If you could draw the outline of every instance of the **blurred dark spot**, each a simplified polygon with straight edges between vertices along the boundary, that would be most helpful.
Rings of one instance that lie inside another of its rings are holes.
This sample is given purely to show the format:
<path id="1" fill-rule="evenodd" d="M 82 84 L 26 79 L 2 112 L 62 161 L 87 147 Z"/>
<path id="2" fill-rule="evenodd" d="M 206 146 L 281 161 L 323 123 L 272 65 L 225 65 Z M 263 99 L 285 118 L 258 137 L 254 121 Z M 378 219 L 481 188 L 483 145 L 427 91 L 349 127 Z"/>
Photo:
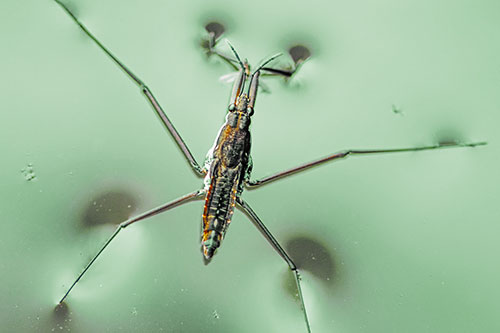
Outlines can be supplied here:
<path id="1" fill-rule="evenodd" d="M 305 236 L 296 236 L 285 243 L 285 248 L 287 252 L 297 266 L 300 272 L 307 271 L 320 280 L 325 286 L 330 287 L 336 282 L 334 260 L 326 247 L 321 244 L 318 240 Z M 288 294 L 292 295 L 298 303 L 300 301 L 295 280 L 294 273 L 288 270 L 286 275 L 283 280 L 283 285 Z"/>
<path id="2" fill-rule="evenodd" d="M 209 35 L 213 35 L 213 37 L 215 40 L 219 38 L 225 31 L 225 29 L 224 25 L 218 22 L 212 21 L 214 22 L 209 22 L 209 23 L 205 25 L 205 29 L 208 33 Z"/>
<path id="3" fill-rule="evenodd" d="M 118 224 L 128 219 L 135 210 L 137 206 L 137 200 L 135 196 L 126 190 L 112 190 L 98 195 L 91 199 L 83 210 L 81 219 L 82 223 L 85 227 L 93 227 L 104 224 Z"/>
<path id="4" fill-rule="evenodd" d="M 53 317 L 58 319 L 59 320 L 63 320 L 67 318 L 69 313 L 69 309 L 66 303 L 64 302 L 62 303 L 58 303 L 54 309 L 53 313 Z"/>
<path id="5" fill-rule="evenodd" d="M 306 47 L 302 45 L 296 45 L 289 48 L 288 52 L 294 62 L 296 66 L 300 64 L 309 58 L 310 58 L 311 54 L 310 50 Z"/>
<path id="6" fill-rule="evenodd" d="M 211 55 L 213 49 L 217 43 L 219 39 L 223 34 L 227 30 L 223 24 L 216 21 L 210 21 L 209 23 L 205 24 L 204 28 L 207 33 L 207 35 L 202 38 L 201 43 L 202 48 L 207 52 L 207 55 Z"/>
<path id="7" fill-rule="evenodd" d="M 445 140 L 439 140 L 438 144 L 440 145 L 438 146 L 452 146 L 457 145 L 458 142 L 455 140 L 447 139 L 443 139 Z"/>
<path id="8" fill-rule="evenodd" d="M 50 327 L 51 325 L 54 331 L 70 331 L 71 329 L 70 323 L 71 325 L 72 320 L 70 316 L 71 314 L 68 307 L 66 303 L 63 302 L 58 304 L 54 309 L 52 313 Z"/>
<path id="9" fill-rule="evenodd" d="M 391 109 L 392 107 L 392 111 L 394 114 L 398 114 L 402 116 L 403 115 L 403 111 L 402 108 L 399 107 L 394 104 L 392 104 Z"/>
<path id="10" fill-rule="evenodd" d="M 327 248 L 315 239 L 304 236 L 299 236 L 289 240 L 285 245 L 285 249 L 298 267 L 300 271 L 307 271 L 311 273 L 326 285 L 333 283 L 334 267 L 334 261 Z"/>
<path id="11" fill-rule="evenodd" d="M 463 136 L 457 131 L 453 129 L 448 128 L 446 129 L 441 130 L 436 134 L 434 135 L 435 139 L 439 145 L 443 146 L 452 145 L 463 142 Z"/>

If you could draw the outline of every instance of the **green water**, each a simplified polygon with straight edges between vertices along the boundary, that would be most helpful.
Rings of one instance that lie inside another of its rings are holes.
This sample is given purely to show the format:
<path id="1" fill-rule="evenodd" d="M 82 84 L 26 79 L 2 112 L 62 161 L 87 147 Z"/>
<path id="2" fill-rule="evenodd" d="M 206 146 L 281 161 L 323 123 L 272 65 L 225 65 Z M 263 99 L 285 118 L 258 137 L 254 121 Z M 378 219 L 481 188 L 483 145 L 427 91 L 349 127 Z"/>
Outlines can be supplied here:
<path id="1" fill-rule="evenodd" d="M 272 232 L 290 252 L 302 270 L 303 292 L 313 332 L 498 332 L 500 208 L 498 204 L 500 156 L 498 126 L 500 119 L 500 5 L 494 1 L 358 1 L 354 2 L 324 1 L 299 2 L 281 1 L 141 1 L 67 1 L 78 17 L 125 63 L 148 84 L 198 160 L 202 161 L 222 123 L 231 87 L 217 79 L 230 71 L 226 64 L 206 59 L 198 46 L 206 22 L 216 19 L 226 24 L 230 41 L 251 64 L 300 42 L 309 47 L 313 56 L 287 86 L 278 80 L 265 80 L 273 93 L 259 95 L 252 127 L 255 178 L 346 148 L 386 148 L 433 144 L 440 140 L 489 141 L 486 147 L 354 158 L 326 165 L 243 194 Z M 62 331 L 87 332 L 306 332 L 289 269 L 242 213 L 237 211 L 223 245 L 211 264 L 204 266 L 199 244 L 202 202 L 193 202 L 123 230 L 68 297 L 67 308 L 54 312 L 54 307 L 69 285 L 115 228 L 102 220 L 116 222 L 202 187 L 137 87 L 86 36 L 54 1 L 3 0 L 0 5 L 0 74 L 0 147 L 2 154 L 0 202 L 0 319 L 2 332 Z M 394 114 L 393 105 L 403 113 Z"/>

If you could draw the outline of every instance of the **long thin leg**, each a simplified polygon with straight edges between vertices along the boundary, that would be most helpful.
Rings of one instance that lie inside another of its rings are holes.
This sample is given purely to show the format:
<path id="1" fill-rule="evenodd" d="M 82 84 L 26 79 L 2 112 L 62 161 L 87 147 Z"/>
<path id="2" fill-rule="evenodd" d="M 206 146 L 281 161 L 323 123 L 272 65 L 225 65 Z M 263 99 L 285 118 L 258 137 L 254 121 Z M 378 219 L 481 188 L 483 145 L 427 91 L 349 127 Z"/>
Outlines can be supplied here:
<path id="1" fill-rule="evenodd" d="M 198 198 L 204 194 L 204 190 L 197 190 L 165 204 L 143 213 L 137 216 L 127 220 L 119 224 L 117 228 L 97 253 L 87 265 L 72 284 L 64 295 L 59 302 L 60 305 L 66 298 L 74 287 L 88 270 L 91 266 L 105 249 L 118 234 L 121 230 L 136 222 L 140 221 L 179 206 L 192 200 Z"/>
<path id="2" fill-rule="evenodd" d="M 416 147 L 410 148 L 388 149 L 362 150 L 344 150 L 322 158 L 298 166 L 293 168 L 282 171 L 258 180 L 251 180 L 246 183 L 247 187 L 252 188 L 260 186 L 276 180 L 324 163 L 333 160 L 346 158 L 351 155 L 367 155 L 383 153 L 392 153 L 405 152 L 429 150 L 458 147 L 473 147 L 488 144 L 485 142 L 479 142 L 475 143 L 446 143 L 428 146 Z"/>
<path id="3" fill-rule="evenodd" d="M 240 198 L 236 198 L 240 209 L 245 213 L 246 213 L 252 222 L 259 230 L 266 239 L 274 249 L 283 259 L 286 262 L 290 269 L 294 274 L 295 279 L 299 297 L 300 299 L 307 329 L 309 333 L 311 332 L 308 318 L 307 313 L 305 306 L 301 287 L 300 282 L 301 278 L 297 267 L 290 257 L 260 219 L 247 202 Z"/>
<path id="4" fill-rule="evenodd" d="M 205 172 L 197 162 L 182 138 L 165 113 L 151 91 L 141 79 L 139 78 L 129 69 L 115 56 L 87 29 L 65 5 L 59 0 L 53 0 L 58 3 L 80 27 L 85 33 L 89 37 L 136 83 L 141 89 L 143 94 L 145 95 L 162 122 L 174 139 L 193 169 L 199 176 L 203 176 Z"/>

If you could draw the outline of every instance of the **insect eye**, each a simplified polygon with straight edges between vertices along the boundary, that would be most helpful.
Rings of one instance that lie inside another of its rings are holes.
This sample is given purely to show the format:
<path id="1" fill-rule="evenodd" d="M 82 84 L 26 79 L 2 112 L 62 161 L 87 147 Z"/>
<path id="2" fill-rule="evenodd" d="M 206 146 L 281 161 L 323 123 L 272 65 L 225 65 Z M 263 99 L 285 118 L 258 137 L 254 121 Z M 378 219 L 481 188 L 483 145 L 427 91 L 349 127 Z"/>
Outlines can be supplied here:
<path id="1" fill-rule="evenodd" d="M 230 104 L 228 108 L 229 111 L 232 112 L 235 110 L 235 104 Z"/>
<path id="2" fill-rule="evenodd" d="M 251 117 L 254 113 L 254 111 L 252 107 L 247 107 L 247 112 Z"/>

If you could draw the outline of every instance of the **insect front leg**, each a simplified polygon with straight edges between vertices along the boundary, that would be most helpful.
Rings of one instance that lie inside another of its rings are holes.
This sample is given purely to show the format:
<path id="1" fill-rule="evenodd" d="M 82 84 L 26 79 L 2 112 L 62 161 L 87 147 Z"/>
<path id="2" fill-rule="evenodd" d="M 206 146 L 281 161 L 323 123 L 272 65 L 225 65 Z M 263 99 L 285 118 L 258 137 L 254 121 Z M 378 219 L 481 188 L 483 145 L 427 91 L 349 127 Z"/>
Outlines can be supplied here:
<path id="1" fill-rule="evenodd" d="M 71 11 L 59 0 L 53 0 L 62 7 L 79 27 L 83 30 L 85 34 L 95 42 L 99 48 L 107 54 L 127 75 L 130 78 L 140 87 L 142 92 L 146 97 L 163 124 L 167 129 L 190 164 L 195 173 L 199 176 L 205 176 L 206 170 L 202 169 L 190 151 L 188 147 L 168 117 L 151 91 L 143 81 L 137 76 L 113 54 L 90 32 L 86 26 L 81 23 Z"/>
<path id="2" fill-rule="evenodd" d="M 300 282 L 301 280 L 299 272 L 297 267 L 293 261 L 272 234 L 267 228 L 254 211 L 247 202 L 242 199 L 238 197 L 236 200 L 239 208 L 249 217 L 251 221 L 257 228 L 262 234 L 273 248 L 287 264 L 294 275 L 296 283 L 297 289 L 298 294 L 300 299 L 305 321 L 306 326 L 309 333 L 311 332 L 303 296 Z"/>
<path id="3" fill-rule="evenodd" d="M 446 148 L 469 147 L 474 147 L 487 144 L 486 142 L 468 143 L 462 143 L 452 142 L 450 143 L 445 143 L 427 146 L 413 147 L 407 148 L 387 149 L 359 150 L 353 149 L 341 151 L 313 161 L 276 173 L 258 180 L 253 180 L 247 181 L 246 186 L 251 189 L 291 175 L 333 160 L 344 159 L 352 155 L 366 156 L 369 155 L 385 153 L 396 153 L 418 151 L 441 149 Z"/>
<path id="4" fill-rule="evenodd" d="M 76 279 L 71 285 L 66 292 L 59 302 L 60 305 L 66 298 L 75 286 L 92 265 L 111 242 L 118 234 L 121 230 L 136 222 L 138 222 L 184 204 L 192 200 L 198 199 L 205 194 L 204 190 L 198 190 L 191 193 L 185 195 L 170 202 L 165 204 L 143 213 L 137 216 L 127 220 L 119 224 L 117 228 L 114 232 L 91 260 L 86 266 Z"/>

